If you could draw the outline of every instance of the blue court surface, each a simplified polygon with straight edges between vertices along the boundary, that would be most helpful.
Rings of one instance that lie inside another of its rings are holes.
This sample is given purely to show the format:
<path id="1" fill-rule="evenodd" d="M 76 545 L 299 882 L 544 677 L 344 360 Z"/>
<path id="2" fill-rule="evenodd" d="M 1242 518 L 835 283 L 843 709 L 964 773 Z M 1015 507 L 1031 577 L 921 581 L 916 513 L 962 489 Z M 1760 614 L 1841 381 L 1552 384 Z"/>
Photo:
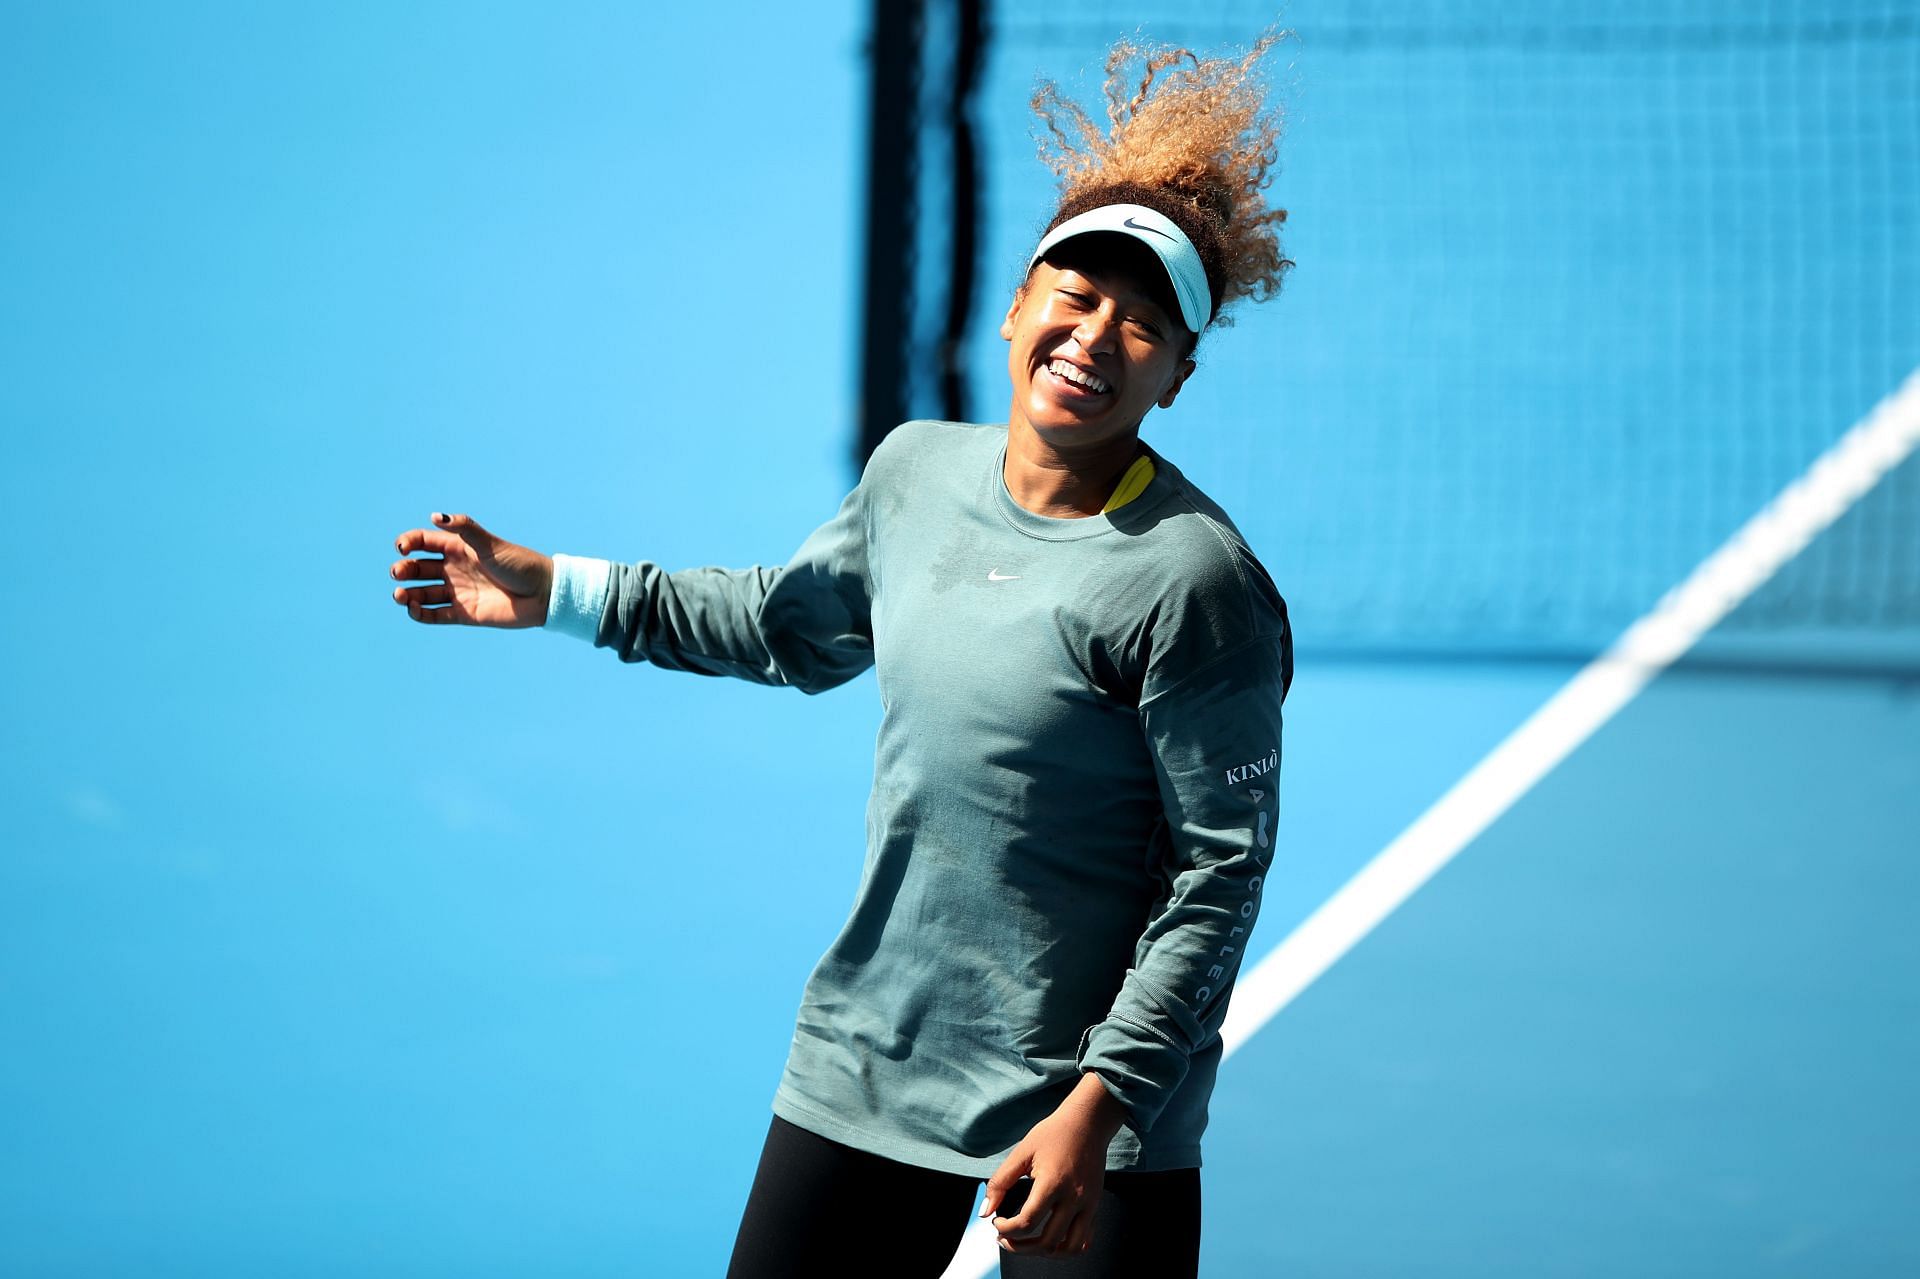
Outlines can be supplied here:
<path id="1" fill-rule="evenodd" d="M 1920 818 L 1920 684 L 1909 678 L 1824 678 L 1681 668 L 1662 677 L 1234 1057 L 1218 1094 L 1208 1165 L 1207 1273 L 1347 1275 L 1862 1275 L 1908 1273 L 1920 1264 L 1920 1237 L 1907 1210 L 1920 1187 L 1911 1081 L 1920 1065 L 1920 950 L 1908 925 Z M 1293 776 L 1290 803 L 1336 825 L 1340 804 L 1367 805 L 1369 773 L 1385 765 L 1368 740 L 1334 730 L 1325 737 L 1340 783 L 1315 791 Z M 1394 705 L 1399 732 L 1418 737 L 1456 671 L 1329 681 Z"/>
<path id="2" fill-rule="evenodd" d="M 390 601 L 394 537 L 451 509 L 529 547 L 677 566 L 781 562 L 852 482 L 867 6 L 654 12 L 628 5 L 38 6 L 0 2 L 0 527 L 17 553 L 0 699 L 0 1276 L 699 1276 L 723 1272 L 807 973 L 843 919 L 859 876 L 878 702 L 870 675 L 821 697 L 633 667 L 567 637 L 418 626 Z M 1299 92 L 1275 197 L 1292 206 L 1286 289 L 1210 344 L 1189 396 L 1145 434 L 1234 513 L 1288 598 L 1300 637 L 1282 767 L 1282 847 L 1254 939 L 1274 950 L 1538 710 L 1920 368 L 1920 25 L 1907 4 L 1543 6 L 1516 26 L 1491 5 L 1298 4 L 1284 85 Z M 1223 1067 L 1205 1150 L 1206 1276 L 1884 1276 L 1920 1273 L 1920 941 L 1920 461 L 1906 454 L 1506 808 L 1255 1032 Z M 1003 10 L 981 88 L 990 213 L 968 362 L 977 417 L 1004 417 L 1000 300 L 1046 197 L 1021 112 L 1035 76 L 1086 69 L 1147 6 Z M 1225 3 L 1166 38 L 1241 40 L 1273 15 Z"/>

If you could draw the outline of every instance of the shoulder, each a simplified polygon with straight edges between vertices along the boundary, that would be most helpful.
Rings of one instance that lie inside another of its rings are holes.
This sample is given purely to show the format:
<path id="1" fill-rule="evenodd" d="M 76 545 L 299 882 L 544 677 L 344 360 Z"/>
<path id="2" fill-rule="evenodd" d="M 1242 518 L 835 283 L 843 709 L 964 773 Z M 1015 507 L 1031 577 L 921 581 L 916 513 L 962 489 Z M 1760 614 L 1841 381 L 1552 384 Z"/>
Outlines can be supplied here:
<path id="1" fill-rule="evenodd" d="M 1006 427 L 930 420 L 910 420 L 895 427 L 880 441 L 867 461 L 852 500 L 867 512 L 870 536 L 885 532 L 888 518 L 910 508 L 924 509 L 965 503 L 972 478 L 981 475 L 1006 437 Z"/>
<path id="2" fill-rule="evenodd" d="M 867 462 L 866 476 L 879 479 L 916 469 L 930 462 L 937 464 L 969 452 L 990 454 L 1005 441 L 1006 426 L 919 419 L 904 422 L 892 429 L 880 442 Z"/>
<path id="3" fill-rule="evenodd" d="M 1158 568 L 1159 585 L 1168 593 L 1216 599 L 1224 604 L 1239 603 L 1256 612 L 1284 613 L 1284 604 L 1272 577 L 1231 517 L 1172 463 L 1155 452 L 1156 487 L 1165 485 L 1161 496 L 1138 519 L 1140 542 Z M 1276 620 L 1255 618 L 1250 624 L 1257 629 Z"/>
<path id="4" fill-rule="evenodd" d="M 1291 680 L 1291 633 L 1286 604 L 1271 574 L 1228 514 L 1173 465 L 1156 455 L 1156 470 L 1167 479 L 1168 491 L 1148 514 L 1153 522 L 1147 536 L 1140 539 L 1153 570 L 1158 601 L 1151 615 L 1147 640 L 1148 676 L 1142 696 L 1150 697 L 1172 690 L 1196 672 L 1223 658 L 1270 665 L 1283 689 Z"/>

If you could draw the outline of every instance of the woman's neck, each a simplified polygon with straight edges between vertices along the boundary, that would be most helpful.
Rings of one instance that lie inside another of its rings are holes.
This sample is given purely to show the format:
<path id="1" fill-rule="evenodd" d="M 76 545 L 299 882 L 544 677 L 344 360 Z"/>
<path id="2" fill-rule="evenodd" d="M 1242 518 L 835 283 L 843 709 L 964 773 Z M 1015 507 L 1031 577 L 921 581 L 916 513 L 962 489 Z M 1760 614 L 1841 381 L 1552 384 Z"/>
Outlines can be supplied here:
<path id="1" fill-rule="evenodd" d="M 1055 446 L 1018 419 L 1010 422 L 1003 478 L 1010 496 L 1021 507 L 1033 513 L 1053 518 L 1078 518 L 1100 514 L 1126 470 L 1142 451 L 1136 430 L 1082 449 L 1067 450 Z"/>

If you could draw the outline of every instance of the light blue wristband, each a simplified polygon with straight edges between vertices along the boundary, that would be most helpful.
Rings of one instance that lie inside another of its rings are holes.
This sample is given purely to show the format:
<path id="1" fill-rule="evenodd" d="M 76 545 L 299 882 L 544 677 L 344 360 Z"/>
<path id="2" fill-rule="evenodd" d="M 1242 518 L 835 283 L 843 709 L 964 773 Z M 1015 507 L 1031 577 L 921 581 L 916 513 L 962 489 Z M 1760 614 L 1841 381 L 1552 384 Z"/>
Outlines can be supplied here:
<path id="1" fill-rule="evenodd" d="M 596 639 L 610 589 L 612 562 L 605 559 L 556 554 L 552 556 L 554 569 L 544 629 L 571 635 L 592 642 Z"/>

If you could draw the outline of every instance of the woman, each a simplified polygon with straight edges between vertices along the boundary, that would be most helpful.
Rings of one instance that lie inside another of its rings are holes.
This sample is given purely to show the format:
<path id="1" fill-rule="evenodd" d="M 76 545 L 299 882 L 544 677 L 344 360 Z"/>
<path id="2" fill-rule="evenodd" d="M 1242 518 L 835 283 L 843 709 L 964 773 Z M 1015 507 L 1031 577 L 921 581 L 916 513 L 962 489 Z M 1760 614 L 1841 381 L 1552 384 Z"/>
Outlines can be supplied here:
<path id="1" fill-rule="evenodd" d="M 1110 132 L 1044 86 L 1033 103 L 1051 129 L 1064 194 L 1003 320 L 1012 397 L 1005 426 L 913 421 L 888 436 L 839 510 L 782 568 L 684 570 L 536 552 L 495 537 L 464 515 L 439 515 L 395 544 L 444 556 L 395 563 L 395 594 L 417 621 L 563 630 L 656 666 L 824 691 L 875 665 L 883 702 L 863 880 L 847 924 L 810 977 L 729 1274 L 940 1274 L 982 1178 L 1006 1273 L 1194 1274 L 1198 1260 L 1200 1136 L 1221 1047 L 1219 1031 L 1272 852 L 1283 701 L 1293 666 L 1285 603 L 1228 518 L 1138 435 L 1149 410 L 1172 407 L 1192 373 L 1198 336 L 1232 300 L 1270 295 L 1286 266 L 1274 230 L 1285 214 L 1261 204 L 1277 136 L 1250 73 L 1273 36 L 1236 61 L 1117 45 L 1107 64 Z M 1144 57 L 1144 73 L 1130 94 L 1121 74 Z"/>

